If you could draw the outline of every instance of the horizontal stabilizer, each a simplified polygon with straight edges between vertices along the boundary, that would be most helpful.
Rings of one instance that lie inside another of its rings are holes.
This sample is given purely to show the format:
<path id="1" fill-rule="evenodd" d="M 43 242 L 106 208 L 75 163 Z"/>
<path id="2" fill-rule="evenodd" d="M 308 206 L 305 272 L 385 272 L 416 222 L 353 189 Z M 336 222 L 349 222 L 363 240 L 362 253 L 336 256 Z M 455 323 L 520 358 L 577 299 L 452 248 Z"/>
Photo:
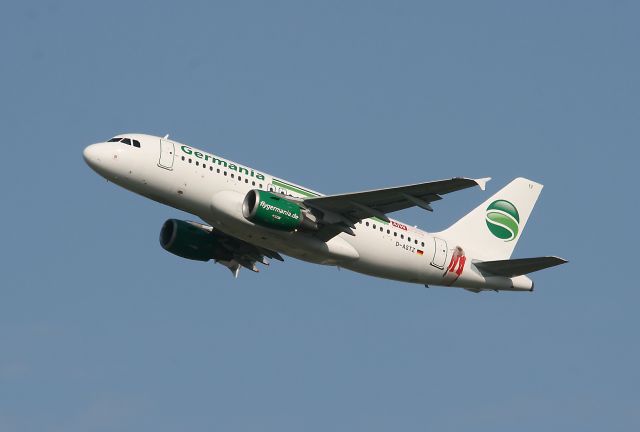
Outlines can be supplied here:
<path id="1" fill-rule="evenodd" d="M 483 272 L 487 272 L 498 276 L 513 277 L 523 275 L 547 268 L 566 263 L 567 261 L 558 257 L 551 256 L 547 257 L 541 257 L 517 259 L 490 261 L 478 262 L 474 263 L 477 268 Z"/>

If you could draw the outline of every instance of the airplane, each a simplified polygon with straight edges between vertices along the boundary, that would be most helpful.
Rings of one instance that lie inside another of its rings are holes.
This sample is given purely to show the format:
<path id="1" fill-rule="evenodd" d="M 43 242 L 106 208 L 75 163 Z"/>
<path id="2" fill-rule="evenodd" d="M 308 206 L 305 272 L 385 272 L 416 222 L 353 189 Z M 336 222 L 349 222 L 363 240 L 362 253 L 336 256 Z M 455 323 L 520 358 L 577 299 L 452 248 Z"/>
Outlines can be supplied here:
<path id="1" fill-rule="evenodd" d="M 483 291 L 533 291 L 535 283 L 526 275 L 532 272 L 566 263 L 564 259 L 553 256 L 511 259 L 511 255 L 522 233 L 543 186 L 526 178 L 516 178 L 484 202 L 442 232 L 430 233 L 388 217 L 389 213 L 412 207 L 433 211 L 432 203 L 453 192 L 477 186 L 484 190 L 488 179 L 456 178 L 360 192 L 326 195 L 255 169 L 165 137 L 142 134 L 121 134 L 104 142 L 88 145 L 83 152 L 84 159 L 91 169 L 109 181 L 147 198 L 197 216 L 204 222 L 169 219 L 161 227 L 159 239 L 163 249 L 179 257 L 204 262 L 212 260 L 225 266 L 237 277 L 241 267 L 258 273 L 257 263 L 268 265 L 270 259 L 282 261 L 284 254 L 307 262 L 337 267 L 376 277 L 422 285 L 458 287 L 477 293 Z"/>

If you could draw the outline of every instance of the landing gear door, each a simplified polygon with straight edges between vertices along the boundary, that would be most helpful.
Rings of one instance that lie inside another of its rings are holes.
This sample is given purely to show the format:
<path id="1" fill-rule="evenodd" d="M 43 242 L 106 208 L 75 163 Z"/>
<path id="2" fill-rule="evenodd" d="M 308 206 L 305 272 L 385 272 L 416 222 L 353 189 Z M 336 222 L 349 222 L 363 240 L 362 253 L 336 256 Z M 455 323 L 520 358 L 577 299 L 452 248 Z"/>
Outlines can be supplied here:
<path id="1" fill-rule="evenodd" d="M 175 151 L 173 142 L 164 139 L 160 139 L 160 156 L 158 166 L 169 170 L 173 170 L 174 156 Z"/>
<path id="2" fill-rule="evenodd" d="M 438 238 L 434 237 L 434 253 L 430 264 L 435 267 L 442 270 L 445 266 L 447 255 L 447 244 L 445 240 Z"/>

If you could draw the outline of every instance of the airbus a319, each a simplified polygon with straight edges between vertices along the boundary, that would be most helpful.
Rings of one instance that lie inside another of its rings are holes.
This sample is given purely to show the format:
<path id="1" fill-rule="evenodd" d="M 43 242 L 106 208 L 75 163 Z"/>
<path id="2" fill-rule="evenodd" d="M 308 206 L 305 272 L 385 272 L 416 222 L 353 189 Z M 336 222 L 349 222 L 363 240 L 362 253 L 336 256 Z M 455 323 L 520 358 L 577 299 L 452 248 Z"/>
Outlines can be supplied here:
<path id="1" fill-rule="evenodd" d="M 476 186 L 484 190 L 488 179 L 455 178 L 382 189 L 334 195 L 326 195 L 255 169 L 169 139 L 141 134 L 121 134 L 105 142 L 90 145 L 82 152 L 86 163 L 101 176 L 126 189 L 153 200 L 195 215 L 203 222 L 168 219 L 160 230 L 160 244 L 166 251 L 183 258 L 206 262 L 212 260 L 225 266 L 237 277 L 241 267 L 257 272 L 259 264 L 268 264 L 268 259 L 283 260 L 283 254 L 309 262 L 343 268 L 376 277 L 418 284 L 457 287 L 473 291 L 533 291 L 534 283 L 526 274 L 565 263 L 563 259 L 552 256 L 510 259 L 542 189 L 542 184 L 523 178 L 516 178 L 444 231 L 429 233 L 391 218 L 387 215 L 413 206 L 432 212 L 432 203 L 453 192 Z"/>

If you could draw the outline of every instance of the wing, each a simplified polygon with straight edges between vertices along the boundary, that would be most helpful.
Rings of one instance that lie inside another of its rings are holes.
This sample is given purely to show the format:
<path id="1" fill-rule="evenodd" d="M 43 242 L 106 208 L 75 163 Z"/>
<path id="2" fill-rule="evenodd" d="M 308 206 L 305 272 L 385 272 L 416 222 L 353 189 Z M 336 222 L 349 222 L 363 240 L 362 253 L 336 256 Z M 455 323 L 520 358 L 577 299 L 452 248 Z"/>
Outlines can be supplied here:
<path id="1" fill-rule="evenodd" d="M 210 233 L 212 240 L 216 245 L 216 254 L 214 260 L 230 269 L 236 278 L 241 267 L 244 267 L 255 272 L 259 271 L 256 265 L 258 263 L 269 265 L 268 258 L 284 261 L 281 255 L 274 251 L 254 245 L 225 233 L 210 226 L 196 222 L 188 221 L 191 225 Z"/>
<path id="2" fill-rule="evenodd" d="M 322 213 L 322 220 L 326 225 L 319 234 L 320 237 L 327 240 L 341 232 L 349 233 L 354 223 L 369 217 L 376 217 L 388 222 L 386 214 L 415 206 L 417 206 L 429 211 L 434 211 L 429 203 L 442 199 L 442 195 L 479 185 L 484 191 L 486 183 L 490 178 L 477 179 L 461 178 L 450 179 L 369 191 L 310 198 L 302 200 L 305 205 Z"/>

